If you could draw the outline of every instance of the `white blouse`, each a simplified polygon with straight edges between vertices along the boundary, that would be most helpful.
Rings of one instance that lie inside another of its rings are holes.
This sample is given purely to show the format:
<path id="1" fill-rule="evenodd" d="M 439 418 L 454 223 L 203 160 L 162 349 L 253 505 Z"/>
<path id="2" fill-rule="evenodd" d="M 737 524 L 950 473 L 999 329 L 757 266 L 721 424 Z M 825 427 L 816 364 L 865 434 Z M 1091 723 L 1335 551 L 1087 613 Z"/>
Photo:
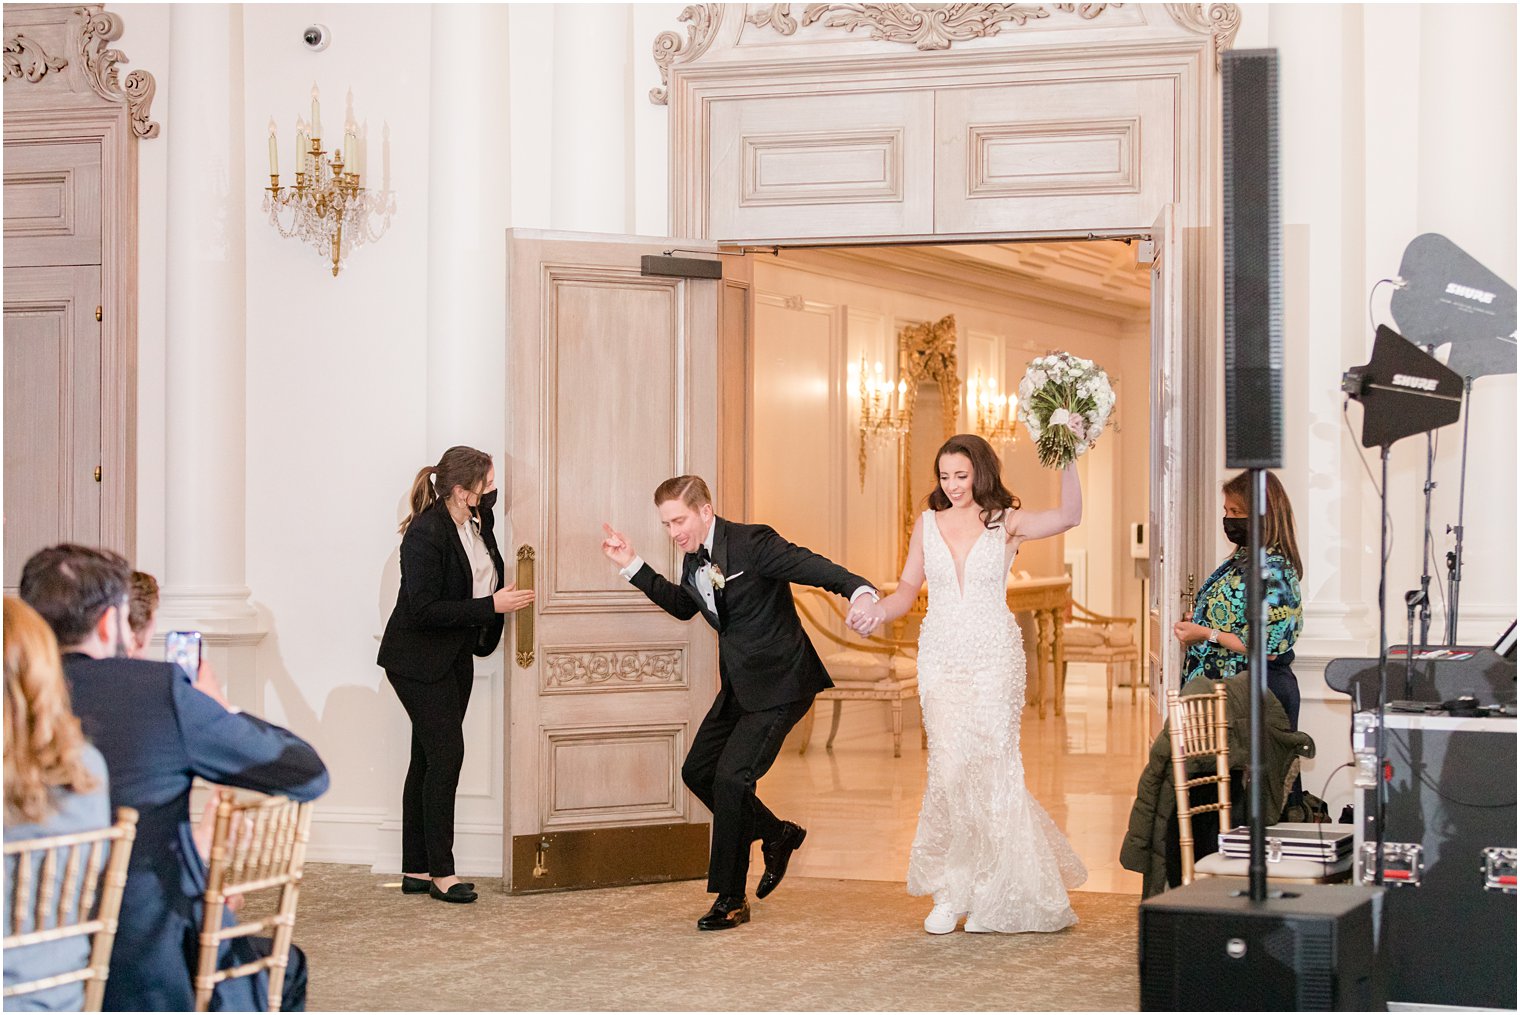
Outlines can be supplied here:
<path id="1" fill-rule="evenodd" d="M 472 593 L 474 599 L 492 595 L 497 589 L 497 574 L 489 551 L 479 533 L 479 523 L 472 517 L 457 526 L 460 539 L 470 562 L 473 582 Z"/>

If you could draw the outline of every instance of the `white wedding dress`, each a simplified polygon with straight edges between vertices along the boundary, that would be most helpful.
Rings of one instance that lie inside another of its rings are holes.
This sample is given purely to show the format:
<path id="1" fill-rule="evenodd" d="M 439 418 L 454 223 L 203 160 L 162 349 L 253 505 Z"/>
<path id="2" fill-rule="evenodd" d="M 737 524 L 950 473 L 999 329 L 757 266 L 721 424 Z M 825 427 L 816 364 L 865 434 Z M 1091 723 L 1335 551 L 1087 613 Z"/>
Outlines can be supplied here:
<path id="1" fill-rule="evenodd" d="M 1000 932 L 1055 931 L 1077 922 L 1066 892 L 1085 882 L 1087 871 L 1058 827 L 1026 788 L 1020 745 L 1020 722 L 1026 694 L 1026 663 L 1020 631 L 1006 603 L 1007 540 L 1001 527 L 981 532 L 963 563 L 964 587 L 932 510 L 922 518 L 922 546 L 929 601 L 919 640 L 918 681 L 928 745 L 927 784 L 909 865 L 908 890 L 911 895 L 930 895 L 956 913 L 969 913 L 981 928 Z"/>

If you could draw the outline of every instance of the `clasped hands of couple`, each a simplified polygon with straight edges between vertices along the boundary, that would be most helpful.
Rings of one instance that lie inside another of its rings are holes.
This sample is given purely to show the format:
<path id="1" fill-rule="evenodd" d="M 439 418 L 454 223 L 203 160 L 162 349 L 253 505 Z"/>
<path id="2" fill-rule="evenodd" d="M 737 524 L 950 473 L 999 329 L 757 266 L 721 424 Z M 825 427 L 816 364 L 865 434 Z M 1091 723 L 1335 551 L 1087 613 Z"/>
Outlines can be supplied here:
<path id="1" fill-rule="evenodd" d="M 885 608 L 871 597 L 863 595 L 857 598 L 846 618 L 846 625 L 864 637 L 868 637 L 887 619 Z M 605 555 L 620 567 L 627 567 L 637 556 L 625 535 L 603 522 L 603 528 L 605 536 L 602 546 Z"/>

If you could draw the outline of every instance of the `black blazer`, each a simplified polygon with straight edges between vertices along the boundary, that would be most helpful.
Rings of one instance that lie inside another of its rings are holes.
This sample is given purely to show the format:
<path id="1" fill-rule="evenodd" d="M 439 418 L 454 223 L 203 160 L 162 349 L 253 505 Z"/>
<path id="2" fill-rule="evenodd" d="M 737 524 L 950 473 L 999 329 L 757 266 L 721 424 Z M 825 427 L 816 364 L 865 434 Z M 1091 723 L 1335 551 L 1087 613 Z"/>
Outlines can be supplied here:
<path id="1" fill-rule="evenodd" d="M 808 698 L 833 685 L 800 622 L 791 593 L 791 583 L 822 588 L 846 598 L 862 586 L 873 587 L 870 582 L 811 551 L 788 542 L 769 526 L 740 524 L 715 517 L 712 558 L 725 577 L 725 587 L 713 590 L 718 614 L 709 613 L 695 584 L 696 555 L 683 555 L 681 585 L 670 582 L 646 564 L 630 579 L 652 602 L 682 621 L 701 613 L 719 634 L 720 697 L 732 691 L 744 711 L 761 711 Z"/>
<path id="2" fill-rule="evenodd" d="M 492 596 L 473 598 L 473 577 L 467 556 L 445 502 L 437 501 L 413 520 L 403 536 L 401 546 L 401 581 L 397 602 L 383 635 L 377 661 L 388 673 L 419 682 L 437 682 L 449 673 L 456 658 L 468 645 L 478 657 L 493 653 L 503 631 L 504 615 L 494 612 Z M 499 588 L 504 582 L 504 564 L 494 537 L 494 512 L 485 508 L 479 512 L 481 536 L 494 564 Z"/>
<path id="3" fill-rule="evenodd" d="M 313 748 L 290 731 L 245 713 L 232 713 L 194 688 L 182 669 L 170 663 L 67 654 L 62 660 L 75 714 L 108 765 L 111 806 L 136 808 L 139 816 L 105 994 L 107 1011 L 190 1011 L 193 1007 L 192 958 L 202 919 L 201 899 L 206 887 L 206 867 L 193 842 L 194 815 L 188 810 L 193 778 L 309 801 L 327 791 L 329 773 Z M 268 977 L 227 981 L 216 990 L 217 1010 L 264 1010 Z M 220 967 L 254 961 L 244 938 L 223 946 Z"/>

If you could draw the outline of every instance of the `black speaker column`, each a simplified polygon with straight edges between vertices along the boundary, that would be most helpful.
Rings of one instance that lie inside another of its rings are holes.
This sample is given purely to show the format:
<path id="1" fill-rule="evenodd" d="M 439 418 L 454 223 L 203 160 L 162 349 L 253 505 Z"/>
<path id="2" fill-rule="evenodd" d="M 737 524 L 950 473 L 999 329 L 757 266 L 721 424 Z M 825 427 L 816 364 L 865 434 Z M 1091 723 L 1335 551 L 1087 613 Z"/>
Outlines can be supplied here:
<path id="1" fill-rule="evenodd" d="M 1275 49 L 1225 52 L 1222 63 L 1223 99 L 1223 227 L 1226 465 L 1230 468 L 1281 468 L 1282 462 L 1282 319 L 1278 165 L 1277 56 Z"/>

